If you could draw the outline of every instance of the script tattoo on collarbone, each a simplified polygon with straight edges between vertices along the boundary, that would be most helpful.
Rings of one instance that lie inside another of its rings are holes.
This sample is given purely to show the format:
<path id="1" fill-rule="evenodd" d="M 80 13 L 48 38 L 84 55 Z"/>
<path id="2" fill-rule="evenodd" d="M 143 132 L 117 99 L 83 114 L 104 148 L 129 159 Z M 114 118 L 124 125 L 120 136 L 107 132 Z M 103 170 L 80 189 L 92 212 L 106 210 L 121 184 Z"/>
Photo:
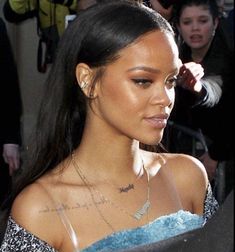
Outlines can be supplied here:
<path id="1" fill-rule="evenodd" d="M 120 187 L 119 190 L 120 193 L 124 192 L 128 192 L 129 190 L 134 189 L 134 184 L 129 184 L 128 186 L 124 187 Z"/>
<path id="2" fill-rule="evenodd" d="M 98 205 L 108 204 L 106 203 L 108 203 L 107 199 L 103 198 L 98 199 L 94 202 L 82 203 L 77 202 L 73 205 L 70 205 L 62 203 L 57 206 L 54 206 L 54 207 L 46 205 L 44 208 L 39 210 L 39 213 L 47 213 L 51 212 L 66 211 L 74 210 L 79 209 L 84 209 L 88 210 L 92 207 L 94 207 L 94 204 Z"/>

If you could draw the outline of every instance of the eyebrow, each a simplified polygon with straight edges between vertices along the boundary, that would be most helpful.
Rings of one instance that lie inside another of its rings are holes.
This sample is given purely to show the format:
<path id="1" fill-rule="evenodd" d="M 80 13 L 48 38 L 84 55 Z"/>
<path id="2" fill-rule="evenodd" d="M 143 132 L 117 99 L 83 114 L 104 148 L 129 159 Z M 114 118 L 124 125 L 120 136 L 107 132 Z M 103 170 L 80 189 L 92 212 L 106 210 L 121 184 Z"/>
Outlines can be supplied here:
<path id="1" fill-rule="evenodd" d="M 127 72 L 129 72 L 137 70 L 141 70 L 153 73 L 159 73 L 160 71 L 160 70 L 149 67 L 143 66 L 136 66 L 138 67 L 134 67 L 127 70 Z"/>
<path id="2" fill-rule="evenodd" d="M 201 16 L 197 16 L 197 18 L 207 18 L 211 16 L 208 15 L 199 15 Z M 189 19 L 193 18 L 190 16 L 191 17 L 185 16 L 187 17 L 182 17 L 182 20 Z"/>
<path id="3" fill-rule="evenodd" d="M 153 73 L 158 73 L 162 72 L 160 70 L 149 67 L 143 66 L 136 66 L 138 67 L 134 67 L 127 70 L 127 72 L 138 70 L 141 70 Z M 179 72 L 179 70 L 180 69 L 176 68 L 172 70 L 172 73 Z"/>

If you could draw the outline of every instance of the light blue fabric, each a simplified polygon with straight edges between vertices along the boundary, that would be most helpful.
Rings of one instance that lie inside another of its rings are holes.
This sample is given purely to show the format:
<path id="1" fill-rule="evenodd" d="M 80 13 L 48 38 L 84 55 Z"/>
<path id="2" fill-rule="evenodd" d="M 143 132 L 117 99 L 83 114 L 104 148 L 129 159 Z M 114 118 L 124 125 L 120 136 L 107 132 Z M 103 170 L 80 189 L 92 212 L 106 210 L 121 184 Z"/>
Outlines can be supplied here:
<path id="1" fill-rule="evenodd" d="M 116 251 L 134 247 L 136 246 L 148 244 L 169 238 L 180 234 L 203 226 L 204 222 L 204 218 L 201 216 L 188 212 L 188 211 L 181 210 L 177 212 L 169 215 L 160 217 L 150 223 L 138 228 L 126 230 L 114 233 L 110 235 L 103 239 L 96 242 L 82 251 L 83 252 L 97 252 Z"/>

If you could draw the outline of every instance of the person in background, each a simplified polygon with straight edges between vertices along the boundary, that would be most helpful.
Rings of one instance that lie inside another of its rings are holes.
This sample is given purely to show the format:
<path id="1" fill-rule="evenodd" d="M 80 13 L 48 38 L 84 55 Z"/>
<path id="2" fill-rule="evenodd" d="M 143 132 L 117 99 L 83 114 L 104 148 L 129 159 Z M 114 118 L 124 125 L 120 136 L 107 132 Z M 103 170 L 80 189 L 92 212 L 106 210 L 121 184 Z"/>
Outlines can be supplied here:
<path id="1" fill-rule="evenodd" d="M 12 177 L 17 169 L 19 169 L 20 165 L 20 158 L 21 130 L 20 124 L 21 112 L 21 100 L 18 76 L 10 41 L 8 35 L 5 23 L 0 17 L 0 74 L 1 78 L 0 93 L 0 114 L 1 118 L 0 129 L 0 206 L 11 190 Z"/>
<path id="2" fill-rule="evenodd" d="M 79 0 L 77 5 L 77 9 L 78 13 L 83 10 L 95 4 L 104 2 L 108 2 L 108 0 Z M 142 0 L 130 0 L 130 1 L 142 3 Z"/>
<path id="3" fill-rule="evenodd" d="M 227 17 L 229 15 L 230 11 L 232 11 L 234 8 L 234 0 L 216 0 L 220 12 L 222 17 Z"/>
<path id="4" fill-rule="evenodd" d="M 232 8 L 228 6 L 226 6 L 226 2 L 231 2 L 233 1 L 217 0 L 217 4 L 219 8 L 220 15 L 218 28 L 220 36 L 222 37 L 221 39 L 226 43 L 230 51 L 234 51 L 234 15 L 233 17 L 234 8 Z"/>
<path id="5" fill-rule="evenodd" d="M 99 2 L 100 1 L 94 0 L 79 0 L 77 6 L 77 12 L 79 13 L 80 11 L 85 9 Z"/>
<path id="6" fill-rule="evenodd" d="M 22 250 L 53 251 L 115 251 L 162 240 L 202 226 L 214 213 L 218 206 L 212 194 L 205 168 L 199 160 L 189 155 L 147 151 L 139 145 L 153 146 L 160 144 L 167 121 L 174 104 L 175 93 L 174 88 L 180 65 L 179 55 L 172 28 L 162 16 L 141 4 L 128 1 L 107 1 L 90 7 L 81 12 L 70 24 L 63 34 L 59 45 L 57 57 L 51 69 L 47 82 L 33 142 L 28 151 L 29 161 L 25 166 L 6 209 L 8 221 L 6 232 L 1 247 L 1 252 Z"/>
<path id="7" fill-rule="evenodd" d="M 170 22 L 173 16 L 173 8 L 174 4 L 178 4 L 176 3 L 180 1 L 181 0 L 168 0 L 170 1 L 162 0 L 143 0 L 143 3 L 147 6 L 153 9 L 163 16 L 164 18 Z"/>
<path id="8" fill-rule="evenodd" d="M 66 16 L 72 14 L 76 14 L 77 8 L 77 0 L 12 0 L 6 0 L 3 9 L 4 16 L 7 21 L 14 23 L 19 23 L 30 18 L 37 18 L 37 28 L 39 39 L 38 52 L 37 65 L 38 71 L 44 73 L 47 69 L 47 65 L 52 63 L 54 59 L 58 42 L 65 29 L 65 22 Z"/>
<path id="9" fill-rule="evenodd" d="M 220 21 L 218 7 L 214 0 L 182 0 L 180 4 L 176 5 L 175 15 L 177 28 L 182 39 L 182 43 L 179 45 L 180 57 L 183 63 L 194 61 L 201 64 L 204 69 L 204 76 L 202 80 L 205 79 L 209 85 L 207 85 L 210 97 L 214 97 L 217 102 L 208 103 L 203 106 L 195 106 L 194 101 L 190 95 L 185 89 L 178 90 L 178 94 L 176 94 L 176 100 L 175 113 L 173 113 L 173 120 L 181 124 L 194 128 L 201 129 L 203 134 L 209 139 L 208 143 L 208 150 L 201 154 L 200 158 L 207 170 L 210 180 L 213 181 L 215 177 L 218 162 L 223 161 L 228 161 L 234 159 L 233 145 L 231 141 L 233 138 L 233 124 L 228 113 L 232 108 L 232 95 L 234 90 L 232 86 L 233 78 L 233 57 L 234 53 L 220 34 L 219 25 Z M 225 118 L 227 123 L 224 122 Z"/>
<path id="10" fill-rule="evenodd" d="M 207 87 L 207 82 L 202 79 L 204 74 L 204 70 L 202 66 L 192 61 L 192 62 L 183 63 L 180 70 L 179 74 L 179 78 L 177 80 L 177 86 L 184 88 L 193 93 L 195 97 L 195 104 L 203 103 L 204 104 L 210 103 L 210 106 L 214 105 L 218 101 L 219 97 L 210 96 L 210 93 Z M 178 31 L 175 26 L 174 19 L 174 14 L 175 6 L 180 3 L 181 0 L 171 0 L 167 1 L 151 0 L 144 0 L 143 3 L 154 10 L 161 14 L 164 18 L 170 22 L 175 32 L 175 34 L 177 40 Z"/>

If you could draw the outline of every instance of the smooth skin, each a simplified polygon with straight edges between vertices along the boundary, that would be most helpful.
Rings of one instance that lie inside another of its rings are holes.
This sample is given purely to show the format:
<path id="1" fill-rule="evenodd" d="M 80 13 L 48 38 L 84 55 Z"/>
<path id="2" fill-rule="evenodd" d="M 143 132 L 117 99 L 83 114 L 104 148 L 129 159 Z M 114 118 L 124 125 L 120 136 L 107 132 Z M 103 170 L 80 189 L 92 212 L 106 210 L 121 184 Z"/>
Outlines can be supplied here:
<path id="1" fill-rule="evenodd" d="M 142 36 L 134 43 L 120 51 L 118 59 L 106 67 L 104 75 L 96 84 L 88 111 L 84 134 L 80 146 L 74 151 L 74 159 L 83 175 L 80 177 L 76 171 L 70 157 L 52 171 L 42 177 L 35 183 L 27 187 L 15 200 L 11 214 L 18 223 L 34 234 L 47 242 L 61 252 L 72 252 L 73 248 L 67 232 L 55 210 L 58 202 L 63 202 L 65 212 L 78 236 L 81 250 L 98 240 L 115 231 L 141 226 L 161 216 L 176 212 L 183 209 L 202 215 L 203 211 L 203 205 L 208 181 L 204 166 L 196 159 L 187 155 L 171 154 L 160 154 L 139 150 L 139 141 L 148 144 L 155 144 L 160 142 L 169 114 L 173 107 L 174 99 L 174 87 L 175 77 L 178 73 L 179 66 L 178 51 L 172 35 L 167 34 L 160 31 L 154 31 Z M 76 75 L 79 84 L 86 81 L 89 85 L 83 90 L 88 95 L 96 69 L 91 69 L 84 63 L 77 65 Z M 129 215 L 134 213 L 146 202 L 147 186 L 147 176 L 143 169 L 142 160 L 145 168 L 150 173 L 150 194 L 151 206 L 148 214 L 144 215 L 139 222 Z M 118 188 L 129 184 L 133 183 L 135 188 L 125 193 L 120 193 Z M 90 191 L 84 181 L 83 177 L 95 189 Z M 104 195 L 109 201 L 102 201 Z"/>

